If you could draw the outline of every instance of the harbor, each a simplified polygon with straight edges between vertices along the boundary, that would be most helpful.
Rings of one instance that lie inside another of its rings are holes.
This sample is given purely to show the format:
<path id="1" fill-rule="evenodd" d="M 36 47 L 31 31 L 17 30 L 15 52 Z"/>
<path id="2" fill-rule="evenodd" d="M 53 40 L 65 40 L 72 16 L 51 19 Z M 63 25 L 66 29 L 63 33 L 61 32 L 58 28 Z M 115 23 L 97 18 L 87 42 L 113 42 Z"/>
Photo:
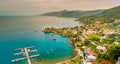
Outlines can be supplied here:
<path id="1" fill-rule="evenodd" d="M 27 59 L 27 63 L 30 64 L 32 64 L 30 58 L 32 58 L 40 56 L 40 54 L 30 55 L 28 54 L 31 52 L 37 52 L 36 48 L 35 50 L 30 50 L 30 48 L 34 48 L 34 46 L 29 46 L 31 47 L 19 48 L 14 50 L 21 50 L 21 52 L 13 54 L 16 56 L 21 55 L 25 55 L 25 57 L 12 60 L 11 62 L 16 62 L 21 61 Z"/>

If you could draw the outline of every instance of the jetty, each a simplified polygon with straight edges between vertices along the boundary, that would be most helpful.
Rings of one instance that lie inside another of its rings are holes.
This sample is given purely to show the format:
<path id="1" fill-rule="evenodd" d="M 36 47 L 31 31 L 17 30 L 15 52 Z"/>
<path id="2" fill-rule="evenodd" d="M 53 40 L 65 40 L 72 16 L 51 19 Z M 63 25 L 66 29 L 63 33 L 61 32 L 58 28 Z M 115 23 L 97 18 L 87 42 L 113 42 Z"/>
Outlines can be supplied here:
<path id="1" fill-rule="evenodd" d="M 16 50 L 21 50 L 21 52 L 13 54 L 16 56 L 21 55 L 25 55 L 25 57 L 12 60 L 11 62 L 16 62 L 27 59 L 28 64 L 32 64 L 30 58 L 34 58 L 35 57 L 40 56 L 40 54 L 30 55 L 29 54 L 29 53 L 36 52 L 37 52 L 37 49 L 33 50 L 30 50 L 30 48 L 34 48 L 34 46 L 29 46 L 31 47 L 27 47 L 15 49 Z"/>

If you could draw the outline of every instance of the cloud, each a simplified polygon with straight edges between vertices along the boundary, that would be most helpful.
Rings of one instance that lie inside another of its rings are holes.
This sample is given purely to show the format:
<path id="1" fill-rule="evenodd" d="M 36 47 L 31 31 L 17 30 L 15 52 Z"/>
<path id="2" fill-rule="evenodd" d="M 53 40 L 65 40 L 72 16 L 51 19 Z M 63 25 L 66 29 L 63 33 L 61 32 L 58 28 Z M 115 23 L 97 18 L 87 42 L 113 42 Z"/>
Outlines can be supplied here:
<path id="1" fill-rule="evenodd" d="M 30 14 L 28 13 L 38 14 L 44 12 L 53 11 L 66 9 L 73 10 L 87 10 L 100 9 L 104 9 L 109 8 L 120 5 L 120 0 L 0 0 L 0 13 L 5 14 L 3 13 L 7 14 L 20 13 L 20 14 L 23 13 Z"/>

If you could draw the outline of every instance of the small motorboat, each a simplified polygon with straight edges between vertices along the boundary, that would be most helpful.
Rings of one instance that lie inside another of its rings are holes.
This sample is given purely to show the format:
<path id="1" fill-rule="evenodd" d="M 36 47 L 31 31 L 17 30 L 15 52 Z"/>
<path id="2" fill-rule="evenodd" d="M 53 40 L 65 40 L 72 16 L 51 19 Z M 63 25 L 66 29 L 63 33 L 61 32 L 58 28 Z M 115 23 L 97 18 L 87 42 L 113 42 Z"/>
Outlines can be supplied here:
<path id="1" fill-rule="evenodd" d="M 54 38 L 52 39 L 55 41 L 58 39 Z"/>

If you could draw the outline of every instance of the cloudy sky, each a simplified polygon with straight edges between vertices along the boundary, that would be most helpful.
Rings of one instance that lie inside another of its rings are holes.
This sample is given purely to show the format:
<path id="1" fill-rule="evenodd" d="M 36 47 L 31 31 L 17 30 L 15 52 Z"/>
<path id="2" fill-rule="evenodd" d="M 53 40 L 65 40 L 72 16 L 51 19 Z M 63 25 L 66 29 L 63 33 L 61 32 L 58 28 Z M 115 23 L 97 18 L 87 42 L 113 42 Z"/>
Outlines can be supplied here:
<path id="1" fill-rule="evenodd" d="M 50 11 L 55 11 L 67 9 L 70 10 L 87 10 L 102 9 L 106 9 L 111 8 L 115 6 L 119 6 L 120 4 L 120 0 L 0 0 L 0 15 L 26 15 L 39 14 Z"/>

